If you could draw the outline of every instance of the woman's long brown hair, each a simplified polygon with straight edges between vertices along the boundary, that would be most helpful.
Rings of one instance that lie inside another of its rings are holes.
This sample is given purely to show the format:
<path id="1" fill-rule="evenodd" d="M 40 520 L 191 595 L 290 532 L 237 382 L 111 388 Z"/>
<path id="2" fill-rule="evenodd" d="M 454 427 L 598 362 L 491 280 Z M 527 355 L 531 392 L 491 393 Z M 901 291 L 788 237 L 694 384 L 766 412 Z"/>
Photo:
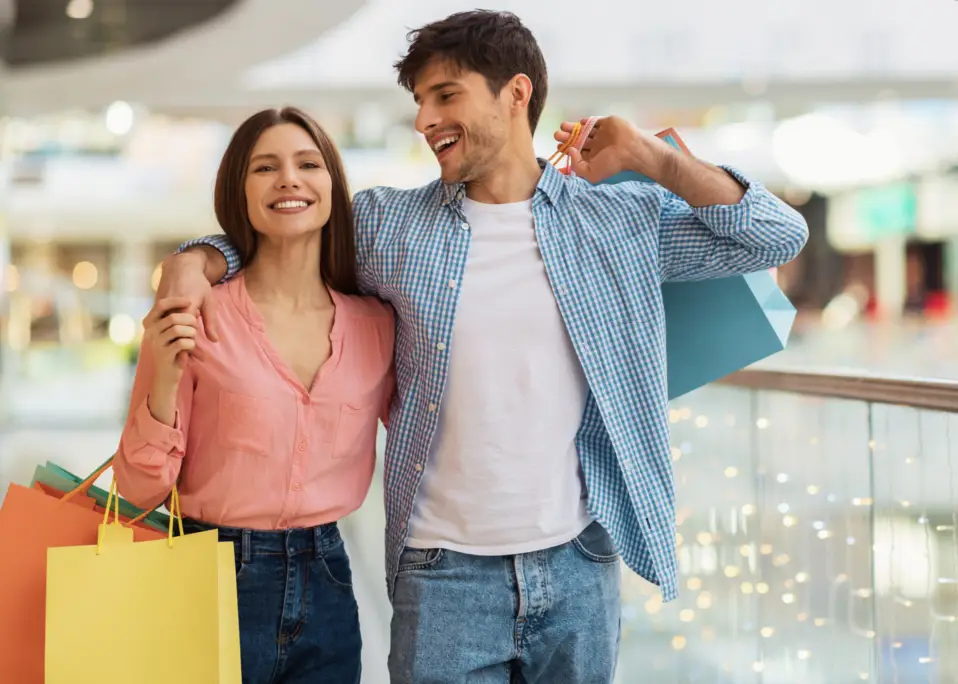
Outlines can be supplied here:
<path id="1" fill-rule="evenodd" d="M 342 161 L 337 148 L 319 124 L 303 111 L 293 107 L 260 111 L 243 122 L 233 135 L 220 163 L 215 183 L 214 200 L 215 214 L 221 227 L 238 251 L 244 267 L 250 263 L 257 250 L 259 236 L 249 220 L 245 185 L 250 157 L 256 144 L 263 133 L 274 126 L 284 124 L 297 125 L 310 135 L 323 157 L 332 181 L 331 211 L 328 223 L 322 228 L 320 244 L 320 276 L 329 287 L 344 294 L 358 294 L 353 215 L 351 197 Z"/>

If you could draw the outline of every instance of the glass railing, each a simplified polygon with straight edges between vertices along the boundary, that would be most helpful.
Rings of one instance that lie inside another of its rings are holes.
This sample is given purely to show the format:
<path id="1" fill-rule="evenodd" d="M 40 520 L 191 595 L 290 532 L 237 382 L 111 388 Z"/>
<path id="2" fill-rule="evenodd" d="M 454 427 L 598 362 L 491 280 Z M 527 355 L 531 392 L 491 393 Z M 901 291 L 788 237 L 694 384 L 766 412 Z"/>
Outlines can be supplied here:
<path id="1" fill-rule="evenodd" d="M 623 583 L 623 628 L 617 684 L 932 684 L 958 682 L 958 447 L 958 383 L 907 382 L 825 375 L 749 371 L 681 398 L 671 406 L 681 593 L 677 600 L 663 605 L 658 590 L 626 570 Z M 342 523 L 352 559 L 363 627 L 365 668 L 370 681 L 386 681 L 390 608 L 385 595 L 383 552 L 384 515 L 381 480 L 378 476 L 363 507 Z M 0 432 L 0 483 L 28 481 L 35 464 L 51 458 L 74 472 L 89 472 L 115 447 L 120 425 L 102 429 Z"/>
<path id="2" fill-rule="evenodd" d="M 677 601 L 663 605 L 658 590 L 628 572 L 623 585 L 624 614 L 619 684 L 808 684 L 958 682 L 958 446 L 951 447 L 958 423 L 958 385 L 795 373 L 749 372 L 698 391 L 674 403 L 671 409 L 681 595 Z"/>

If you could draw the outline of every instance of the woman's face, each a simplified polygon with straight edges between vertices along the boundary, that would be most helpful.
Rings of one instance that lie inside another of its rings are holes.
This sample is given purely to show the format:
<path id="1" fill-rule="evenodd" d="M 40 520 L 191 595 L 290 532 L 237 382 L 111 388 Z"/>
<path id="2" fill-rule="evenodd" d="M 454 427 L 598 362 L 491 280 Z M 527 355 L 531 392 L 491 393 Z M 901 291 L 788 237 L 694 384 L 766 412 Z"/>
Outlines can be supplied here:
<path id="1" fill-rule="evenodd" d="M 305 130 L 294 124 L 279 124 L 268 129 L 260 137 L 251 153 L 246 175 L 245 186 L 248 217 L 254 229 L 263 236 L 278 238 L 293 238 L 317 232 L 328 222 L 331 210 L 332 181 L 323 157 L 316 144 Z"/>

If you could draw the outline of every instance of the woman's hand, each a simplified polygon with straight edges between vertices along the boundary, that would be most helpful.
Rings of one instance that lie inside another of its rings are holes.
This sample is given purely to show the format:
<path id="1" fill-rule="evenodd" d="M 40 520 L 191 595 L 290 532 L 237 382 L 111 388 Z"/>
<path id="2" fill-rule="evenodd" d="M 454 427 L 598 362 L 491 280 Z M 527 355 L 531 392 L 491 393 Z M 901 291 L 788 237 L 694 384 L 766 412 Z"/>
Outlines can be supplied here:
<path id="1" fill-rule="evenodd" d="M 177 395 L 181 378 L 192 351 L 196 349 L 197 317 L 186 312 L 190 306 L 190 299 L 182 297 L 170 297 L 158 301 L 144 321 L 144 343 L 150 346 L 154 363 L 154 373 L 152 389 L 148 399 L 149 411 L 158 422 L 174 427 Z"/>

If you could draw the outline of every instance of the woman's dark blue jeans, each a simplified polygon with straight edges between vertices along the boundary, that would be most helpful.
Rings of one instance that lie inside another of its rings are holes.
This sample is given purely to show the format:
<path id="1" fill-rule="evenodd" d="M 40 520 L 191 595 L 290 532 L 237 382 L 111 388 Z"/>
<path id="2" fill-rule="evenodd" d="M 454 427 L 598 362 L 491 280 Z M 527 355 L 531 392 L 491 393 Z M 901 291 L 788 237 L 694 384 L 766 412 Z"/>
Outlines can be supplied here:
<path id="1" fill-rule="evenodd" d="M 211 526 L 194 520 L 184 520 L 186 533 L 217 529 L 220 540 L 234 543 L 237 583 L 243 684 L 359 684 L 361 675 L 361 634 L 349 560 L 337 525 L 332 523 L 312 528 L 281 531 L 262 531 Z"/>

